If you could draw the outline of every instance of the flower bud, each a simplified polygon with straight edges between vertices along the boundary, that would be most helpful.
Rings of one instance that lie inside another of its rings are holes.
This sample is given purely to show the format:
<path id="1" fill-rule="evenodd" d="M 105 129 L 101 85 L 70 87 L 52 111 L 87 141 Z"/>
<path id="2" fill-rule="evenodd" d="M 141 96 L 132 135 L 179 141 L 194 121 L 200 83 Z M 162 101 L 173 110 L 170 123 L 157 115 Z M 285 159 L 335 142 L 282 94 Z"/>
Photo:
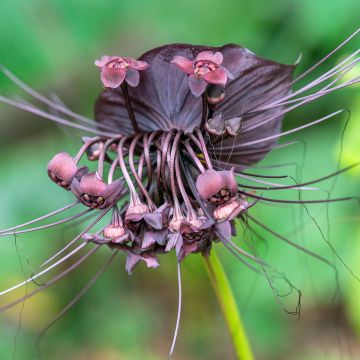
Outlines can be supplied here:
<path id="1" fill-rule="evenodd" d="M 89 160 L 92 161 L 98 160 L 101 152 L 104 146 L 104 142 L 97 142 L 91 145 L 86 149 L 86 153 Z"/>
<path id="2" fill-rule="evenodd" d="M 225 91 L 223 86 L 215 85 L 212 84 L 208 86 L 207 93 L 207 100 L 210 104 L 215 105 L 216 105 L 223 101 L 225 97 Z"/>
<path id="3" fill-rule="evenodd" d="M 126 235 L 126 232 L 124 227 L 122 226 L 111 224 L 107 226 L 106 226 L 103 231 L 104 236 L 111 239 L 115 239 L 123 236 Z"/>
<path id="4" fill-rule="evenodd" d="M 55 155 L 49 163 L 47 169 L 49 177 L 53 181 L 58 185 L 70 191 L 70 186 L 73 179 L 78 170 L 77 165 L 74 159 L 68 154 L 64 152 L 62 152 Z"/>
<path id="5" fill-rule="evenodd" d="M 207 120 L 205 124 L 205 127 L 208 133 L 218 136 L 222 136 L 226 133 L 225 124 L 223 117 L 221 113 L 220 113 Z"/>

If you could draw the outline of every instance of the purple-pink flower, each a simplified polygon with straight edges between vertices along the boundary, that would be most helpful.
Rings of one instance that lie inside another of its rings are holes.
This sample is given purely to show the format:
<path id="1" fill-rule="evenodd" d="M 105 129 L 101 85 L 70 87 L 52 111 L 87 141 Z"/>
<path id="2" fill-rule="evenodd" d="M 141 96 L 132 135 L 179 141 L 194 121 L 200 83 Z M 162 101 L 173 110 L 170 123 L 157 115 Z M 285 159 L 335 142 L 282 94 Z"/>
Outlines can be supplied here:
<path id="1" fill-rule="evenodd" d="M 105 56 L 107 55 L 101 57 L 101 59 L 95 61 L 95 65 L 101 69 L 101 80 L 105 88 L 117 88 L 122 84 L 124 80 L 132 87 L 138 86 L 140 78 L 139 71 L 147 69 L 148 65 L 146 62 L 137 60 L 130 58 L 114 56 Z"/>
<path id="2" fill-rule="evenodd" d="M 171 62 L 177 66 L 180 70 L 189 75 L 189 84 L 191 92 L 196 96 L 200 96 L 206 90 L 207 84 L 211 84 L 225 86 L 228 78 L 232 78 L 232 76 L 226 68 L 221 65 L 223 61 L 223 56 L 221 52 L 203 51 L 196 56 L 195 60 L 190 60 L 182 56 L 175 56 Z"/>
<path id="3" fill-rule="evenodd" d="M 76 162 L 70 155 L 64 152 L 62 152 L 55 155 L 50 161 L 47 168 L 48 174 L 51 180 L 55 182 L 58 185 L 70 191 L 70 186 L 72 181 L 78 170 Z"/>

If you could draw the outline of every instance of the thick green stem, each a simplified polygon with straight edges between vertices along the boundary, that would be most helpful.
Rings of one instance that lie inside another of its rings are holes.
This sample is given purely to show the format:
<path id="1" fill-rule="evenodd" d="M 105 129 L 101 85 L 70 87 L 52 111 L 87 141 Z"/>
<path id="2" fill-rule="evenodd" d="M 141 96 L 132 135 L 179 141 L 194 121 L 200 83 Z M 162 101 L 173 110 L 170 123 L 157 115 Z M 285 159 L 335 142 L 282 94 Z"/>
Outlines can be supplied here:
<path id="1" fill-rule="evenodd" d="M 227 324 L 237 357 L 240 360 L 254 360 L 254 357 L 250 347 L 236 302 L 229 282 L 216 251 L 213 249 L 209 257 L 204 257 L 206 267 L 223 314 Z"/>

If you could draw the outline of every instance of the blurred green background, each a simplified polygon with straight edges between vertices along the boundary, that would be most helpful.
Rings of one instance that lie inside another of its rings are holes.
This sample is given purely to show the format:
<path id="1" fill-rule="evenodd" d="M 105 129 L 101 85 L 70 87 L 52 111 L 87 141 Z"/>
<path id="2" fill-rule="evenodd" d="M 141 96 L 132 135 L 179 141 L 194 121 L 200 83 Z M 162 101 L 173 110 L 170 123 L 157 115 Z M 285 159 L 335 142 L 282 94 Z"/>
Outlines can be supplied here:
<path id="1" fill-rule="evenodd" d="M 298 71 L 303 71 L 335 47 L 359 26 L 360 2 L 356 0 L 275 0 L 265 1 L 223 0 L 174 1 L 128 0 L 0 0 L 0 62 L 33 87 L 45 94 L 56 93 L 71 109 L 91 117 L 95 98 L 101 90 L 98 71 L 92 62 L 105 53 L 136 57 L 150 48 L 173 42 L 219 45 L 231 42 L 247 47 L 259 55 L 281 62 L 293 63 L 302 52 L 303 58 Z M 360 358 L 360 284 L 336 258 L 335 263 L 340 275 L 341 294 L 334 299 L 336 288 L 334 273 L 328 266 L 292 248 L 260 229 L 254 228 L 264 238 L 260 240 L 239 227 L 238 244 L 255 247 L 260 254 L 302 291 L 302 310 L 300 318 L 286 314 L 277 300 L 290 310 L 296 307 L 296 293 L 283 298 L 276 298 L 264 276 L 257 276 L 219 245 L 218 249 L 231 282 L 257 359 L 327 360 Z M 130 277 L 124 271 L 124 256 L 119 257 L 83 299 L 49 330 L 39 345 L 44 359 L 130 359 L 166 359 L 170 345 L 177 311 L 176 259 L 171 255 L 161 258 L 161 268 L 149 270 L 140 265 Z M 45 168 L 53 154 L 62 150 L 74 153 L 79 146 L 79 133 L 63 128 L 1 104 L 0 109 L 0 228 L 5 228 L 46 213 L 73 201 L 71 194 L 65 194 L 48 180 Z M 174 359 L 234 359 L 231 342 L 200 256 L 189 256 L 183 264 L 183 315 Z M 36 340 L 41 329 L 49 323 L 97 270 L 110 252 L 104 248 L 70 276 L 20 306 L 0 315 L 0 359 L 38 359 L 39 355 Z M 342 132 L 347 118 L 343 115 L 282 140 L 301 139 L 305 141 L 284 149 L 275 150 L 253 171 L 269 175 L 289 175 L 308 180 L 337 170 Z M 1 290 L 30 276 L 43 261 L 81 229 L 80 223 L 20 236 L 15 247 L 14 237 L 0 238 L 0 279 Z M 360 277 L 359 210 L 356 202 L 308 206 L 310 213 L 350 269 Z M 260 204 L 250 210 L 252 215 L 280 233 L 332 260 L 335 256 L 304 207 Z M 360 160 L 360 92 L 357 86 L 320 100 L 287 116 L 284 129 L 316 119 L 340 108 L 351 108 L 351 119 L 345 131 L 341 165 Z M 331 191 L 331 197 L 360 194 L 359 171 L 354 170 L 319 185 Z M 359 48 L 360 38 L 355 39 L 321 69 L 328 69 L 343 57 Z M 20 90 L 0 75 L 0 94 L 15 97 L 23 96 Z M 37 286 L 32 284 L 0 300 L 3 305 Z M 296 190 L 268 195 L 297 199 Z M 327 192 L 304 194 L 304 198 L 326 198 Z M 288 290 L 281 281 L 274 279 L 274 285 L 284 293 Z"/>

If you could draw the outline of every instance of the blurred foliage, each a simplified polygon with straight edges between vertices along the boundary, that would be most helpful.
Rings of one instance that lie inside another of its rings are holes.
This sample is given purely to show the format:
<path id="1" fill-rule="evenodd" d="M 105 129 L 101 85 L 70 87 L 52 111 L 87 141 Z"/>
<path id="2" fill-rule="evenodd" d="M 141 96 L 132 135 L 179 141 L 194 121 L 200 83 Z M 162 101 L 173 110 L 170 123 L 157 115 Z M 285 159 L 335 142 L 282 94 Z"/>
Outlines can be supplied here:
<path id="1" fill-rule="evenodd" d="M 282 62 L 293 63 L 301 52 L 303 56 L 299 71 L 303 71 L 335 47 L 359 26 L 360 1 L 356 0 L 269 0 L 212 0 L 184 1 L 138 0 L 129 1 L 113 0 L 2 0 L 0 15 L 0 61 L 27 83 L 46 94 L 56 92 L 74 111 L 91 116 L 94 101 L 101 88 L 93 61 L 104 53 L 138 56 L 149 48 L 172 42 L 184 42 L 217 45 L 232 42 L 246 46 L 259 55 Z M 229 276 L 251 341 L 258 359 L 287 359 L 306 360 L 359 358 L 360 314 L 358 302 L 360 286 L 323 239 L 317 225 L 350 269 L 359 277 L 359 211 L 356 202 L 308 206 L 309 215 L 304 206 L 258 205 L 252 209 L 251 214 L 278 232 L 334 261 L 339 272 L 341 294 L 334 299 L 336 284 L 334 273 L 330 267 L 292 248 L 260 229 L 255 229 L 264 240 L 259 241 L 239 225 L 239 243 L 245 247 L 252 247 L 302 291 L 302 313 L 300 321 L 284 312 L 277 299 L 288 309 L 295 309 L 296 294 L 276 299 L 266 278 L 255 275 L 224 249 L 217 245 Z M 44 359 L 166 359 L 175 323 L 177 295 L 175 258 L 163 256 L 159 270 L 148 270 L 140 266 L 130 278 L 124 271 L 124 259 L 121 255 L 83 299 L 49 330 L 39 344 Z M 43 214 L 73 201 L 71 194 L 66 194 L 48 181 L 45 166 L 51 155 L 60 150 L 74 152 L 79 145 L 79 134 L 1 105 L 0 228 L 5 228 Z M 199 256 L 190 256 L 183 264 L 184 307 L 175 359 L 233 359 L 234 355 L 226 328 Z M 15 309 L 2 314 L 0 328 L 0 353 L 3 359 L 38 359 L 37 335 L 95 273 L 109 253 L 104 249 L 66 279 Z M 275 175 L 289 175 L 308 180 L 336 171 L 346 114 L 282 140 L 301 139 L 305 141 L 273 152 L 252 171 Z M 1 238 L 0 276 L 2 290 L 34 273 L 42 262 L 82 228 L 78 223 L 22 236 Z M 289 115 L 284 124 L 285 129 L 316 119 L 340 108 L 351 108 L 350 121 L 344 133 L 341 165 L 360 160 L 360 89 L 355 87 L 323 99 Z M 328 189 L 331 197 L 353 194 L 359 196 L 359 172 L 354 171 L 319 185 Z M 24 96 L 16 87 L 0 75 L 0 95 Z M 3 304 L 37 286 L 31 283 L 28 287 L 0 300 Z M 342 52 L 342 56 L 360 48 L 357 37 Z M 327 193 L 306 192 L 303 198 L 326 198 Z M 285 293 L 288 289 L 282 280 L 273 278 L 274 285 Z M 297 191 L 287 191 L 281 198 L 297 198 Z M 336 57 L 322 67 L 324 72 L 340 59 Z"/>

